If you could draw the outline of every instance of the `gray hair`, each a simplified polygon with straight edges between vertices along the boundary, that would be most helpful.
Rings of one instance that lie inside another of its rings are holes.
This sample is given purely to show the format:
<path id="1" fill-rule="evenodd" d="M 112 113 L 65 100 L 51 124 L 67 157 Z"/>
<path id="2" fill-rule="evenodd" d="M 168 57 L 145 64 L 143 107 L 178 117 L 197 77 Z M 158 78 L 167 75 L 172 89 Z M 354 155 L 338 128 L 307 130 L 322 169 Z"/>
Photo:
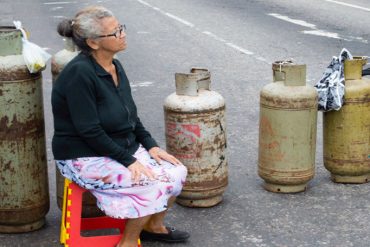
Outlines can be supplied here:
<path id="1" fill-rule="evenodd" d="M 91 38 L 96 38 L 103 33 L 103 29 L 101 25 L 101 19 L 108 17 L 114 17 L 113 13 L 109 10 L 104 7 L 100 6 L 91 6 L 83 9 L 77 13 L 74 19 L 65 20 L 58 24 L 58 32 L 61 36 L 68 37 L 72 38 L 75 44 L 79 47 L 82 52 L 89 53 L 91 52 L 91 48 L 86 44 L 86 39 Z"/>

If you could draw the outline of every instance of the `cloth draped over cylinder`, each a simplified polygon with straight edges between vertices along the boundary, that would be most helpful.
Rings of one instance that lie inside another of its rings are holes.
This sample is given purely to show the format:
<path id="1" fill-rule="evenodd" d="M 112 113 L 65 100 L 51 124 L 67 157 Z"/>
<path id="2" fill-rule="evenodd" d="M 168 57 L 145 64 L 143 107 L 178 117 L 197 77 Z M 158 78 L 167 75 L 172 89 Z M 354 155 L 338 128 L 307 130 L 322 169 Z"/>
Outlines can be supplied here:
<path id="1" fill-rule="evenodd" d="M 322 78 L 316 83 L 315 87 L 318 93 L 318 110 L 323 111 L 339 110 L 342 106 L 344 102 L 345 85 L 344 70 L 344 61 L 347 59 L 353 59 L 353 57 L 347 49 L 343 48 L 338 57 L 333 56 L 333 57 L 331 62 L 324 72 Z"/>

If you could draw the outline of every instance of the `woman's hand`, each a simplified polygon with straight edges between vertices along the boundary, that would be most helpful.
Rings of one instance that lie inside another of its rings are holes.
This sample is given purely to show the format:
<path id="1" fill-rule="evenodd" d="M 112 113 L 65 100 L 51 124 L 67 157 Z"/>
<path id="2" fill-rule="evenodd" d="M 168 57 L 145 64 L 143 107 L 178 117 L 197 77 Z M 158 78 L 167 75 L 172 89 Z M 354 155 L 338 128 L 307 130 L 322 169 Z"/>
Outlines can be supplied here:
<path id="1" fill-rule="evenodd" d="M 134 183 L 138 183 L 140 180 L 141 174 L 145 175 L 146 176 L 151 180 L 155 180 L 157 177 L 157 175 L 151 170 L 143 165 L 137 160 L 132 164 L 128 166 L 129 171 L 130 169 L 131 174 L 131 178 Z"/>
<path id="2" fill-rule="evenodd" d="M 162 160 L 168 161 L 169 162 L 177 166 L 182 164 L 179 160 L 172 155 L 171 155 L 164 150 L 158 147 L 154 147 L 149 150 L 149 152 L 150 156 L 156 160 L 158 164 L 161 164 Z"/>

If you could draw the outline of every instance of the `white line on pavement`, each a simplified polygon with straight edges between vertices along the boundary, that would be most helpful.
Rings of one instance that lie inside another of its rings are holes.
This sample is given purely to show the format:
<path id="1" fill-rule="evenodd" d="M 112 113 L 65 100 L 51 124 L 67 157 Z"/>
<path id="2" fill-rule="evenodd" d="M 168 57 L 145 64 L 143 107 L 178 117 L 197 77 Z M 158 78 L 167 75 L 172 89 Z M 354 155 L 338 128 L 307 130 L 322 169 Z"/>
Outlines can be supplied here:
<path id="1" fill-rule="evenodd" d="M 76 3 L 77 2 L 47 2 L 42 4 L 49 5 L 64 4 Z"/>
<path id="2" fill-rule="evenodd" d="M 303 30 L 305 31 L 301 31 L 303 32 L 301 33 L 314 35 L 318 36 L 322 36 L 336 39 L 341 39 L 341 37 L 336 33 L 329 32 L 322 30 Z"/>
<path id="3" fill-rule="evenodd" d="M 208 31 L 203 31 L 202 33 L 211 37 L 218 41 L 226 43 L 225 42 L 227 41 L 223 39 L 212 33 Z"/>
<path id="4" fill-rule="evenodd" d="M 361 37 L 345 36 L 341 36 L 337 33 L 327 31 L 318 29 L 315 24 L 312 24 L 307 22 L 303 20 L 294 19 L 287 16 L 282 15 L 275 13 L 270 13 L 266 15 L 268 15 L 272 16 L 281 20 L 282 20 L 301 26 L 310 28 L 312 30 L 307 30 L 301 31 L 302 33 L 311 35 L 327 37 L 328 38 L 340 39 L 348 41 L 356 41 L 364 43 L 368 43 L 369 42 Z"/>
<path id="5" fill-rule="evenodd" d="M 363 10 L 369 12 L 370 12 L 370 8 L 367 8 L 356 5 L 351 4 L 339 1 L 331 0 L 325 0 L 325 1 L 341 5 L 350 7 Z"/>
<path id="6" fill-rule="evenodd" d="M 289 18 L 288 16 L 284 16 L 276 13 L 269 13 L 268 15 L 272 16 L 279 19 L 292 23 L 298 25 L 314 29 L 316 28 L 316 25 L 308 23 L 306 21 L 295 19 Z"/>
<path id="7" fill-rule="evenodd" d="M 59 9 L 60 9 L 64 8 L 60 6 L 56 7 L 51 8 L 52 11 L 55 11 Z"/>
<path id="8" fill-rule="evenodd" d="M 250 51 L 240 47 L 232 43 L 226 43 L 227 46 L 228 44 L 228 46 L 233 48 L 247 55 L 253 55 L 254 53 Z"/>
<path id="9" fill-rule="evenodd" d="M 134 88 L 135 87 L 148 87 L 152 85 L 153 83 L 154 85 L 154 82 L 146 81 L 138 81 L 136 82 L 130 83 L 130 86 Z"/>
<path id="10" fill-rule="evenodd" d="M 165 14 L 169 17 L 190 27 L 194 27 L 194 24 L 191 23 L 181 18 L 167 12 Z"/>
<path id="11" fill-rule="evenodd" d="M 142 3 L 142 4 L 150 7 L 153 8 L 153 6 L 146 2 L 142 0 L 136 0 L 141 3 Z"/>

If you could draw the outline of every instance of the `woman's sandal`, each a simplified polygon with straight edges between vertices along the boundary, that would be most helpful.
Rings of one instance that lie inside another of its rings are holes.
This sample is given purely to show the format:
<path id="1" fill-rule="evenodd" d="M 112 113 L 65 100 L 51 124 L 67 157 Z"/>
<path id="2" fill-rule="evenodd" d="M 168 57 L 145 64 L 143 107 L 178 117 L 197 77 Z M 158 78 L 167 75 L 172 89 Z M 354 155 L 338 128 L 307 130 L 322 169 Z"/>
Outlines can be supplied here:
<path id="1" fill-rule="evenodd" d="M 191 235 L 187 232 L 178 230 L 172 227 L 165 227 L 168 231 L 168 233 L 158 233 L 150 232 L 143 230 L 140 235 L 140 239 L 146 241 L 154 241 L 173 242 L 183 242 L 187 240 L 190 236 Z"/>

